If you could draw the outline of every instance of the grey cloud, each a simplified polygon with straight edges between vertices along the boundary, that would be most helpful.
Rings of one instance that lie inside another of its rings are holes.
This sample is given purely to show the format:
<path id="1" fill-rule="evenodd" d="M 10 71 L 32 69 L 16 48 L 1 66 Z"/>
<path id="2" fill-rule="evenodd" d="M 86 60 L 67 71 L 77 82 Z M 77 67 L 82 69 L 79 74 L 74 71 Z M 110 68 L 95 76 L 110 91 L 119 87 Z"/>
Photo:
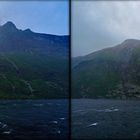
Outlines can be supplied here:
<path id="1" fill-rule="evenodd" d="M 113 2 L 107 1 L 90 1 L 88 2 L 76 1 L 72 3 L 72 55 L 75 56 L 84 55 L 103 48 L 107 47 L 111 47 L 125 40 L 126 39 L 131 38 L 140 39 L 140 20 L 139 16 L 140 10 L 140 2 L 126 1 L 117 1 Z"/>

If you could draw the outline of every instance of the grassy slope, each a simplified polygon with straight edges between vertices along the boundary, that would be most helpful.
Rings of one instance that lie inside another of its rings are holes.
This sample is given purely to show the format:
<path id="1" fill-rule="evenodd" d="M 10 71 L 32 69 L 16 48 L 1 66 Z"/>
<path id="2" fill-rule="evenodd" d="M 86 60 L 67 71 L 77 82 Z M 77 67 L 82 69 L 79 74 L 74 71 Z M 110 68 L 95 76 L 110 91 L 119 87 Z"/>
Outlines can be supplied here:
<path id="1" fill-rule="evenodd" d="M 72 87 L 73 91 L 72 96 L 75 98 L 87 97 L 88 98 L 108 98 L 108 95 L 112 95 L 109 97 L 113 98 L 117 98 L 123 96 L 120 94 L 127 94 L 124 96 L 131 97 L 136 95 L 140 95 L 139 87 L 140 87 L 140 47 L 136 48 L 132 51 L 132 56 L 131 56 L 129 61 L 127 62 L 124 61 L 123 58 L 119 57 L 120 53 L 118 56 L 115 52 L 107 51 L 102 51 L 102 53 L 97 54 L 94 58 L 94 59 L 82 61 L 76 66 L 73 69 L 73 74 L 72 78 L 73 82 Z M 132 93 L 128 93 L 129 87 L 127 87 L 128 82 L 131 86 L 136 86 L 137 88 L 138 89 L 135 88 Z M 121 89 L 117 88 L 118 85 L 120 85 L 124 88 Z M 116 90 L 114 96 L 113 94 L 113 90 Z M 119 90 L 123 90 L 120 92 L 119 94 Z M 124 49 L 124 53 L 126 52 Z"/>
<path id="2" fill-rule="evenodd" d="M 32 54 L 26 53 L 1 53 L 0 56 L 0 98 L 5 99 L 29 99 L 34 98 L 32 99 L 45 98 L 64 98 L 68 97 L 68 82 L 65 81 L 68 81 L 68 60 L 65 59 L 60 57 L 61 58 L 50 57 L 43 55 Z"/>

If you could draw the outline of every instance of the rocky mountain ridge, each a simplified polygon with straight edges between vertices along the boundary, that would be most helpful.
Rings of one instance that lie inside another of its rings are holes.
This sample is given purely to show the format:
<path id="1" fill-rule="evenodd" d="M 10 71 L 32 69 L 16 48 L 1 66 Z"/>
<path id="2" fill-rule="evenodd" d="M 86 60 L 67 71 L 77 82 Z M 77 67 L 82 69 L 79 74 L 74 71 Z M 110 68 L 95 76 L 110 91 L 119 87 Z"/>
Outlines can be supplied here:
<path id="1" fill-rule="evenodd" d="M 73 67 L 72 65 L 73 74 L 72 78 L 73 82 L 73 94 L 72 94 L 74 98 L 120 98 L 118 99 L 140 98 L 140 40 L 133 39 L 130 39 L 126 40 L 120 44 L 113 47 L 103 49 L 92 53 L 88 55 L 76 58 L 73 58 Z"/>
<path id="2" fill-rule="evenodd" d="M 18 29 L 12 22 L 8 22 L 0 27 L 0 99 L 37 99 L 60 98 L 68 98 L 68 63 L 69 41 L 69 36 L 63 36 L 51 35 L 47 34 L 35 33 L 29 29 L 23 30 Z"/>

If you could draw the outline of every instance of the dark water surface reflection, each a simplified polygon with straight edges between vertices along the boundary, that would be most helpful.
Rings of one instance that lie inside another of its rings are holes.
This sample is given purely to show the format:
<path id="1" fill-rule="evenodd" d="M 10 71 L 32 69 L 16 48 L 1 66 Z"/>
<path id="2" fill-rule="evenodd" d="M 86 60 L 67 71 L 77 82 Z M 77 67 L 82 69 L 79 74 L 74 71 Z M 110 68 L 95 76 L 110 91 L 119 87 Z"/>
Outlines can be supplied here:
<path id="1" fill-rule="evenodd" d="M 72 137 L 75 139 L 123 139 L 135 139 L 140 138 L 140 101 L 116 100 L 110 100 L 96 99 L 98 100 L 90 99 L 74 99 L 76 100 L 72 100 Z"/>
<path id="2" fill-rule="evenodd" d="M 61 99 L 63 100 L 17 100 L 7 101 L 1 100 L 0 103 L 0 140 L 10 140 L 14 139 L 20 140 L 20 139 L 24 140 L 28 140 L 32 139 L 36 140 L 53 139 L 67 139 L 68 137 L 68 100 Z"/>

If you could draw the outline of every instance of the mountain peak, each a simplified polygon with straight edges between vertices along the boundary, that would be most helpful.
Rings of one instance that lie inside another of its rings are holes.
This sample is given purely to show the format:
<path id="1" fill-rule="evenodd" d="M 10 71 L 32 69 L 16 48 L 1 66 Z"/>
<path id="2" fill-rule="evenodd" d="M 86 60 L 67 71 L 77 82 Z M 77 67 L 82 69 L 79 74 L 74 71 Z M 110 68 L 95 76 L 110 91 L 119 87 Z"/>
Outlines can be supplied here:
<path id="1" fill-rule="evenodd" d="M 30 33 L 32 32 L 32 30 L 28 28 L 23 31 Z"/>
<path id="2" fill-rule="evenodd" d="M 125 44 L 136 43 L 140 43 L 140 40 L 136 39 L 127 39 L 122 43 Z"/>
<path id="3" fill-rule="evenodd" d="M 4 28 L 13 29 L 17 29 L 14 23 L 10 21 L 6 22 L 2 27 Z"/>

